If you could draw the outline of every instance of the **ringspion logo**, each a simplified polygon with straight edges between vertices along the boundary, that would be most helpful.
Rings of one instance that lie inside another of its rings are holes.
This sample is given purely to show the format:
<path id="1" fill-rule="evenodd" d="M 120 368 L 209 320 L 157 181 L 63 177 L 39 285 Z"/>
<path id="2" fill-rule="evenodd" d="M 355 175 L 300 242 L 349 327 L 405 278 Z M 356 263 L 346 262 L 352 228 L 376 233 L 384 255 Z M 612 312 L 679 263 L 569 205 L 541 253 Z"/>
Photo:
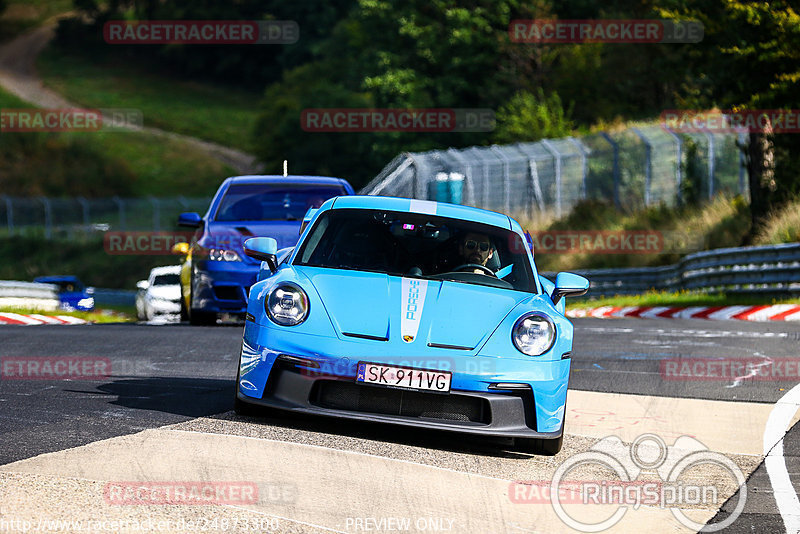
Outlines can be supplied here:
<path id="1" fill-rule="evenodd" d="M 607 436 L 586 451 L 574 455 L 562 463 L 554 473 L 547 496 L 556 514 L 564 524 L 579 532 L 600 532 L 615 526 L 630 509 L 637 510 L 642 506 L 654 506 L 670 510 L 673 516 L 683 525 L 693 531 L 713 532 L 727 528 L 743 512 L 747 498 L 747 488 L 742 470 L 727 456 L 710 450 L 697 440 L 688 436 L 679 436 L 671 447 L 659 435 L 643 434 L 636 438 L 630 446 L 626 446 L 618 436 Z M 697 522 L 686 511 L 697 506 L 718 510 L 726 502 L 730 511 L 717 522 Z M 579 507 L 563 507 L 576 501 L 580 504 L 616 505 L 616 509 L 606 508 L 609 512 L 606 517 L 583 517 Z M 537 496 L 512 483 L 508 494 L 512 502 L 525 503 L 542 502 L 531 498 Z M 572 472 L 609 473 L 593 480 L 577 480 L 569 478 Z M 729 499 L 729 491 L 738 497 Z"/>

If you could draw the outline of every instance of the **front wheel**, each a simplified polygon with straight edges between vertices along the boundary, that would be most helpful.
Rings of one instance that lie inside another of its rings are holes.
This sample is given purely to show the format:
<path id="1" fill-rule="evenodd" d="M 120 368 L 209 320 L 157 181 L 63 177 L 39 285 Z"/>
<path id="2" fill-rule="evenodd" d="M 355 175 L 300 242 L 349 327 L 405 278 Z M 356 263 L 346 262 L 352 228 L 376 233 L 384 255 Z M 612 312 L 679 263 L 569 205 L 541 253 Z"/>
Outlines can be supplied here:
<path id="1" fill-rule="evenodd" d="M 191 325 L 198 326 L 207 326 L 216 324 L 217 314 L 213 312 L 206 312 L 192 309 L 189 317 L 189 321 Z"/>
<path id="2" fill-rule="evenodd" d="M 181 293 L 180 302 L 180 320 L 181 322 L 188 321 L 189 317 L 188 312 L 186 306 L 185 299 Z"/>
<path id="3" fill-rule="evenodd" d="M 208 312 L 196 309 L 191 307 L 193 300 L 192 289 L 194 280 L 190 279 L 190 292 L 188 318 L 191 325 L 196 326 L 208 326 L 216 324 L 217 314 L 214 312 Z"/>

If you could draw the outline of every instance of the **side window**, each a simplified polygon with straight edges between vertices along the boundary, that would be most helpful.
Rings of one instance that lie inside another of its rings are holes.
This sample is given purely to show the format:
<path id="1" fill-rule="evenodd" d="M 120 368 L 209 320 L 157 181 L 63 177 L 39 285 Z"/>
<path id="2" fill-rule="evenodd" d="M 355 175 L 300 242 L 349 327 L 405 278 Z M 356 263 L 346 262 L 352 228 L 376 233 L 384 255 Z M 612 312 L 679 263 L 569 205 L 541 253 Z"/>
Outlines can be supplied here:
<path id="1" fill-rule="evenodd" d="M 303 253 L 301 259 L 301 264 L 309 263 L 310 257 L 314 253 L 327 230 L 329 223 L 329 216 L 326 215 L 319 221 L 313 231 L 308 237 L 306 241 L 303 245 Z"/>

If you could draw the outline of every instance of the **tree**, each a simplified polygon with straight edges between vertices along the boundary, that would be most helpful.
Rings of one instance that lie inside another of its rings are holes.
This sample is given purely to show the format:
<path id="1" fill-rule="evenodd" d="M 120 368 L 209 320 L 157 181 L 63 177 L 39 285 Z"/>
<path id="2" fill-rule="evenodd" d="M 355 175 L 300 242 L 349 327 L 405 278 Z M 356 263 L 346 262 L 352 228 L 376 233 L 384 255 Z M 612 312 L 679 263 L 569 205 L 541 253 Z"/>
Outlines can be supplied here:
<path id="1" fill-rule="evenodd" d="M 540 88 L 536 93 L 524 92 L 517 93 L 509 102 L 501 107 L 497 115 L 497 127 L 494 137 L 495 142 L 500 143 L 529 142 L 537 141 L 544 138 L 555 138 L 569 136 L 574 126 L 569 116 L 570 110 L 564 111 L 560 97 L 555 93 L 546 96 Z"/>
<path id="2" fill-rule="evenodd" d="M 693 79 L 683 87 L 683 102 L 691 107 L 718 107 L 722 109 L 797 109 L 800 105 L 800 92 L 796 89 L 800 76 L 800 17 L 789 0 L 760 1 L 748 0 L 694 0 L 687 2 L 680 10 L 664 11 L 664 15 L 679 18 L 696 18 L 704 23 L 706 39 L 687 63 Z M 757 233 L 770 211 L 800 191 L 800 133 L 776 134 L 766 131 L 751 133 L 745 151 L 750 188 L 752 223 L 751 234 Z"/>

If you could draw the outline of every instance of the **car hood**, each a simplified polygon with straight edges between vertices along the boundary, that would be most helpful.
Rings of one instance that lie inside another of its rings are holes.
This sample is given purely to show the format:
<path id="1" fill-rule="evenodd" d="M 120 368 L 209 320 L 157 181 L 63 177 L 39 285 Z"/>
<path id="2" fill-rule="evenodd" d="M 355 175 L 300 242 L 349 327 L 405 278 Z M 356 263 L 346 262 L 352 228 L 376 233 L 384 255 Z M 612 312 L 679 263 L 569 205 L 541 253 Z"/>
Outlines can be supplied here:
<path id="1" fill-rule="evenodd" d="M 248 221 L 244 222 L 210 222 L 198 244 L 206 248 L 225 248 L 234 250 L 244 259 L 243 242 L 252 237 L 271 237 L 277 240 L 278 249 L 295 246 L 299 238 L 299 232 L 301 221 L 269 221 L 259 222 Z"/>
<path id="2" fill-rule="evenodd" d="M 448 348 L 471 350 L 480 346 L 515 306 L 531 296 L 526 293 L 458 282 L 415 279 L 368 272 L 299 267 L 316 290 L 337 333 L 345 338 L 362 337 L 378 338 L 401 344 L 417 342 Z"/>

